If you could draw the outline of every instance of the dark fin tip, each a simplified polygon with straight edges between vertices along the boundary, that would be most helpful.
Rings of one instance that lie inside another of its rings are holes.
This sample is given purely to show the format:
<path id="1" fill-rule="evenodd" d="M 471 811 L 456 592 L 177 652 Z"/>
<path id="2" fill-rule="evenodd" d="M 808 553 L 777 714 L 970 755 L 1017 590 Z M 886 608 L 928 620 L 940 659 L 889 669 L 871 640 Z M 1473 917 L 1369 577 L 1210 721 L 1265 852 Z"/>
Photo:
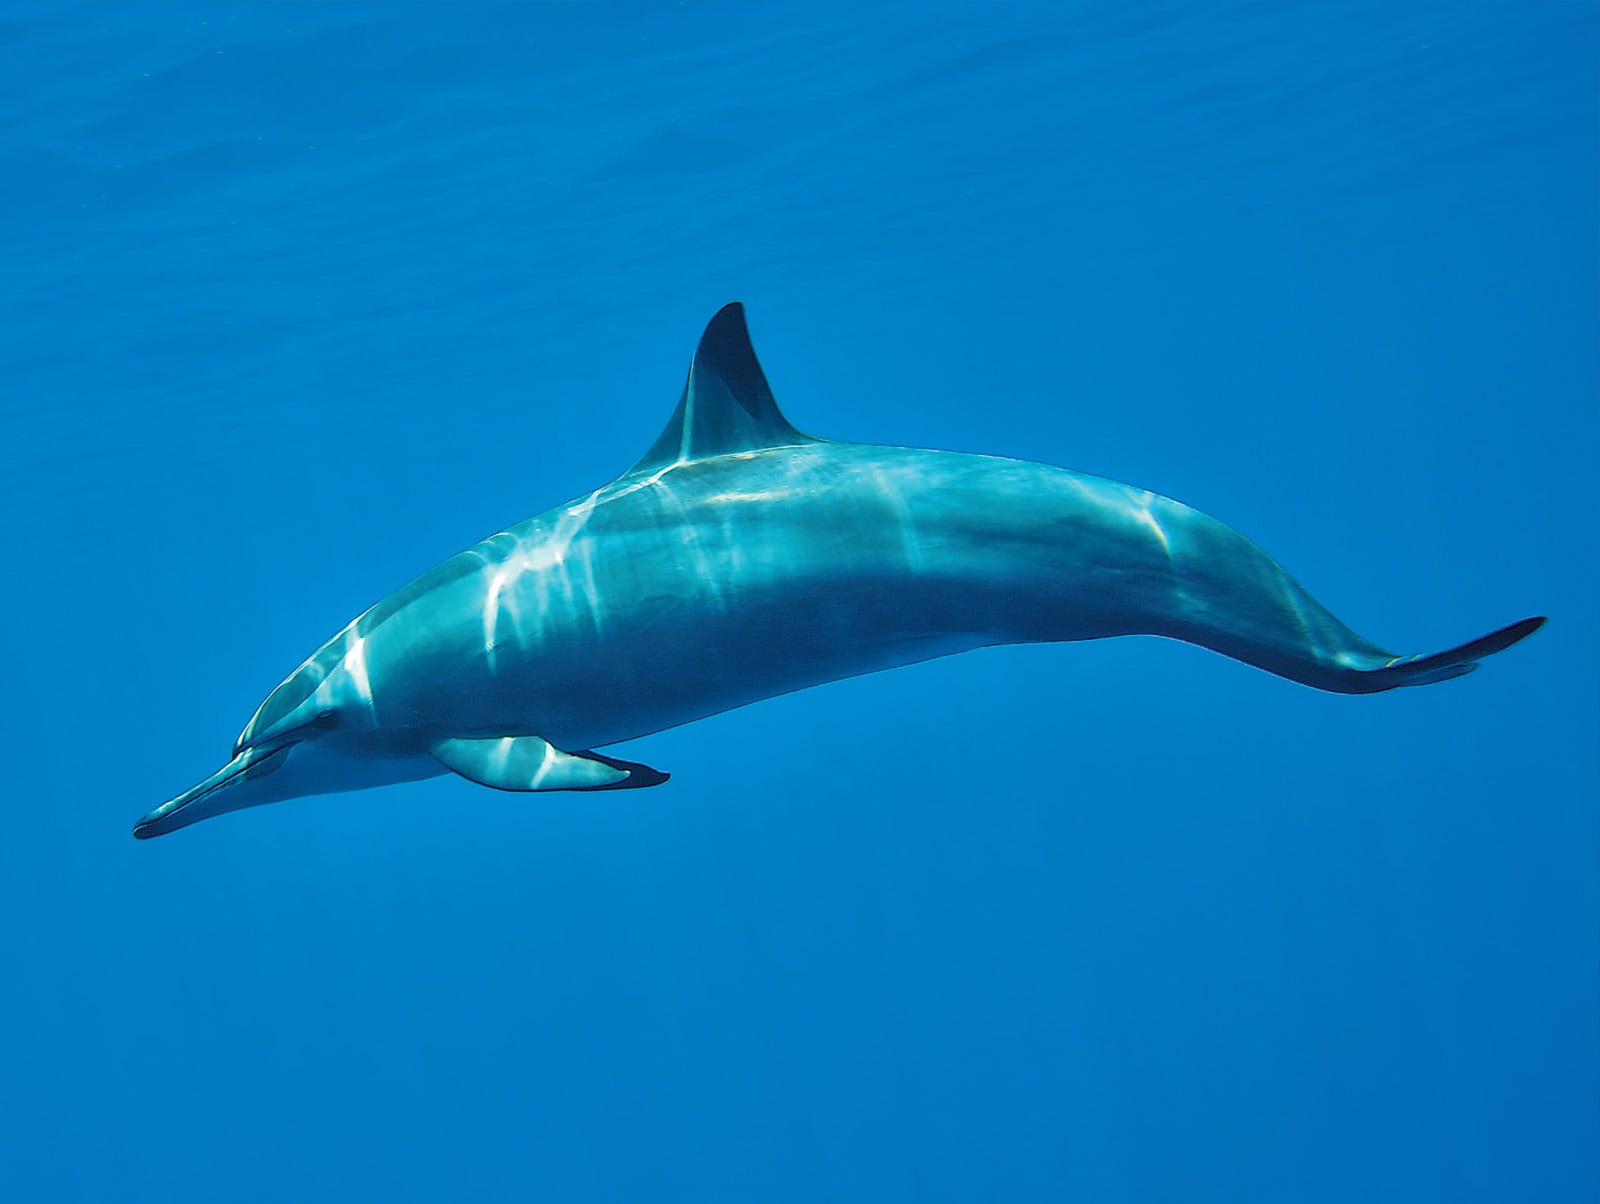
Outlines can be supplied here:
<path id="1" fill-rule="evenodd" d="M 1547 617 L 1535 616 L 1513 623 L 1471 642 L 1451 652 L 1469 655 L 1473 660 L 1497 653 L 1510 647 L 1538 630 L 1547 623 Z"/>
<path id="2" fill-rule="evenodd" d="M 754 418 L 760 419 L 775 405 L 771 391 L 754 352 L 742 302 L 734 301 L 726 305 L 716 313 L 706 327 L 697 349 L 695 362 L 714 371 L 722 378 L 734 400 Z"/>
<path id="3" fill-rule="evenodd" d="M 1542 616 L 1536 616 L 1513 623 L 1460 646 L 1430 655 L 1407 660 L 1372 671 L 1372 680 L 1382 689 L 1404 686 L 1432 684 L 1461 676 L 1476 669 L 1478 661 L 1509 648 L 1541 628 L 1548 621 Z"/>
<path id="4" fill-rule="evenodd" d="M 577 754 L 628 773 L 629 777 L 622 781 L 605 785 L 579 788 L 590 791 L 643 788 L 659 785 L 669 780 L 670 775 L 645 764 L 614 758 L 589 750 Z"/>

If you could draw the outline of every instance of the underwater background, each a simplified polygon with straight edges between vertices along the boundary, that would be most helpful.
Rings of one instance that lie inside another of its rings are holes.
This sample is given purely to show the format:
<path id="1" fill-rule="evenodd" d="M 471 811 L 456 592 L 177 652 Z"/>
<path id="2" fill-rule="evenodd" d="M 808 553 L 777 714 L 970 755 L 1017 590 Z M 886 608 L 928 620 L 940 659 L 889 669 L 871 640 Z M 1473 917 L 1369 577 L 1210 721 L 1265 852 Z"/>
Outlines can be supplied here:
<path id="1" fill-rule="evenodd" d="M 1600 475 L 1600 7 L 1593 3 L 695 4 L 14 4 L 0 7 L 0 490 L 5 532 L 5 836 L 0 841 L 0 1196 L 17 1201 L 1593 1200 L 1600 1197 Z M 266 692 L 348 619 L 438 559 L 622 472 L 666 424 L 704 320 L 737 297 L 785 413 L 818 436 L 1016 455 L 1119 478 L 1187 501 L 1243 530 L 1355 629 L 1401 652 L 1435 652 L 1532 613 L 1551 625 L 1464 680 L 1365 698 L 1319 694 L 1190 646 L 1147 638 L 990 650 L 795 694 L 618 748 L 674 775 L 658 790 L 513 797 L 454 779 L 276 804 L 135 843 L 133 820 L 217 767 Z"/>

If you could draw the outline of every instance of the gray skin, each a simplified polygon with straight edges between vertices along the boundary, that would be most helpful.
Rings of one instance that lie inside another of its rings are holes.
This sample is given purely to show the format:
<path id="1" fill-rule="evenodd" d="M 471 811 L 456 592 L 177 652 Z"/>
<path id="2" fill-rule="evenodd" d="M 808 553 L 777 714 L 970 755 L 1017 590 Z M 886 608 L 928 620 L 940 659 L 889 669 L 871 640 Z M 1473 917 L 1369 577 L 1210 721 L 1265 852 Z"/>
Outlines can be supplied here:
<path id="1" fill-rule="evenodd" d="M 443 562 L 359 616 L 276 688 L 242 731 L 228 766 L 140 819 L 133 834 L 150 838 L 224 812 L 309 794 L 346 791 L 453 772 L 507 790 L 608 789 L 656 785 L 666 774 L 591 751 L 812 685 L 990 645 L 1081 640 L 1140 632 L 1186 640 L 1324 691 L 1366 693 L 1454 678 L 1543 624 L 1532 618 L 1442 654 L 1400 658 L 1354 634 L 1245 537 L 1197 510 L 1139 488 L 1050 466 L 996 457 L 815 440 L 796 431 L 778 411 L 750 344 L 737 302 L 714 317 L 696 353 L 678 410 L 657 443 L 628 473 L 589 495 L 534 517 Z"/>

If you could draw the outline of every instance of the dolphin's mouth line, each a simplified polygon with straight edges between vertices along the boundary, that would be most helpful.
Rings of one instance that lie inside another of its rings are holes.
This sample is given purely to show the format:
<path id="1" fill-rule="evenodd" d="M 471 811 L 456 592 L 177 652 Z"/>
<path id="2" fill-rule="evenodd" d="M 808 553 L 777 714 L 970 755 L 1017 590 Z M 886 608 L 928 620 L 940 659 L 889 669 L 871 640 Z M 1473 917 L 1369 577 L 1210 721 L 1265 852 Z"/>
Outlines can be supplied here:
<path id="1" fill-rule="evenodd" d="M 235 755 L 226 766 L 201 783 L 151 811 L 135 824 L 133 832 L 136 837 L 143 835 L 150 828 L 184 812 L 236 781 L 242 776 L 267 764 L 287 751 L 295 742 L 289 741 L 241 765 L 236 765 L 243 753 Z"/>

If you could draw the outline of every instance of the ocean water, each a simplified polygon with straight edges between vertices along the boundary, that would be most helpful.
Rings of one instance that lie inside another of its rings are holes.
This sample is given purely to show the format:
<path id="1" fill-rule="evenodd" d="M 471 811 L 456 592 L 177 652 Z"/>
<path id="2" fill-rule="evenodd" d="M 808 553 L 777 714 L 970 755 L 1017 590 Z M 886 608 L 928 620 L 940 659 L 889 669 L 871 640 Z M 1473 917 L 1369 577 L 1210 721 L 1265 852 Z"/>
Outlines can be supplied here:
<path id="1" fill-rule="evenodd" d="M 0 11 L 0 492 L 6 532 L 6 838 L 0 842 L 0 1195 L 11 1201 L 1593 1200 L 1600 1197 L 1600 556 L 1600 7 L 1595 4 L 696 4 L 5 4 Z M 438 559 L 624 470 L 666 423 L 704 320 L 737 297 L 789 418 L 819 436 L 1016 455 L 1121 478 L 1195 504 L 1251 535 L 1354 628 L 1404 652 L 1432 652 L 1533 613 L 1550 627 L 1461 681 L 1364 698 L 1318 694 L 1189 646 L 1146 638 L 989 650 L 791 695 L 617 749 L 674 774 L 656 790 L 513 797 L 450 779 L 267 806 L 138 843 L 131 822 L 218 766 L 260 698 L 346 620 Z"/>

